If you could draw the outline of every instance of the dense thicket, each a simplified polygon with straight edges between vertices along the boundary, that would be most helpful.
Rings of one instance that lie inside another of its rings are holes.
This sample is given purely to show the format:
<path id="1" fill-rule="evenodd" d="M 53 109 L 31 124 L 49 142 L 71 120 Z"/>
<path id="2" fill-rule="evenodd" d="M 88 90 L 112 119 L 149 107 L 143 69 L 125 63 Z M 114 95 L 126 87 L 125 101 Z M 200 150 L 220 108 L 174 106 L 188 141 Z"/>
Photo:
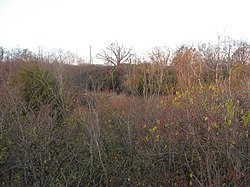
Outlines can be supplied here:
<path id="1" fill-rule="evenodd" d="M 125 60 L 116 64 L 116 59 L 112 58 L 112 65 L 93 65 L 82 63 L 82 59 L 69 52 L 59 51 L 52 53 L 45 53 L 40 50 L 37 54 L 25 49 L 15 49 L 9 50 L 1 48 L 0 63 L 0 185 L 5 186 L 246 186 L 250 184 L 250 139 L 249 135 L 250 121 L 250 49 L 247 42 L 225 40 L 215 46 L 207 44 L 200 45 L 196 48 L 187 46 L 183 46 L 172 52 L 163 48 L 155 48 L 142 58 L 138 58 L 130 49 L 119 54 L 127 54 Z M 114 46 L 116 43 L 110 46 L 121 51 L 126 48 Z M 106 53 L 104 49 L 105 58 L 109 59 Z"/>

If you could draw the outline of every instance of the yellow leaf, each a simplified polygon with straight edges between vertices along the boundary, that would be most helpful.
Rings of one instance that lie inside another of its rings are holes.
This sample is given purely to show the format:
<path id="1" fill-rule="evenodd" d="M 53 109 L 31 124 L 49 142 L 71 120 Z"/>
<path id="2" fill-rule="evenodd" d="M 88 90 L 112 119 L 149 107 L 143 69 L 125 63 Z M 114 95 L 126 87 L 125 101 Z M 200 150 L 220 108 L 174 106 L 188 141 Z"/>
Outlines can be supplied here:
<path id="1" fill-rule="evenodd" d="M 206 116 L 204 117 L 203 117 L 206 122 L 208 119 L 208 117 Z"/>
<path id="2" fill-rule="evenodd" d="M 156 135 L 156 142 L 159 142 L 160 136 L 161 135 Z"/>

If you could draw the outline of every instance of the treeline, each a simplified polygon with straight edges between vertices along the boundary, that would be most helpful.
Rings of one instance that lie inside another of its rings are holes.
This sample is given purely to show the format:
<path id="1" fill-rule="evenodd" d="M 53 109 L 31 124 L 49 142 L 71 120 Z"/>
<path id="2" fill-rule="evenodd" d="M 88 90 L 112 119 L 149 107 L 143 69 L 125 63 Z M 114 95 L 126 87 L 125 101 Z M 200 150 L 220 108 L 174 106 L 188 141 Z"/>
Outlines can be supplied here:
<path id="1" fill-rule="evenodd" d="M 250 115 L 250 48 L 247 42 L 241 41 L 223 40 L 216 45 L 202 44 L 195 48 L 190 46 L 182 46 L 173 51 L 166 48 L 155 48 L 143 57 L 138 57 L 132 50 L 117 42 L 112 43 L 98 54 L 97 58 L 103 61 L 106 65 L 96 65 L 84 63 L 84 59 L 68 51 L 61 50 L 50 52 L 44 52 L 41 48 L 36 54 L 26 49 L 10 49 L 0 48 L 0 185 L 5 186 L 235 186 L 246 186 L 250 183 L 249 152 L 250 139 L 249 135 Z"/>
<path id="2" fill-rule="evenodd" d="M 249 74 L 250 52 L 250 44 L 243 41 L 237 41 L 227 39 L 219 41 L 217 45 L 205 44 L 198 45 L 197 47 L 181 46 L 174 51 L 164 47 L 156 47 L 142 57 L 138 57 L 132 50 L 132 48 L 128 48 L 117 42 L 112 43 L 105 49 L 98 53 L 97 58 L 103 61 L 104 65 L 88 65 L 84 59 L 69 51 L 59 50 L 45 53 L 41 47 L 36 54 L 26 49 L 14 49 L 8 50 L 1 47 L 1 64 L 8 64 L 11 68 L 10 62 L 21 62 L 36 61 L 49 64 L 60 64 L 60 71 L 65 70 L 61 76 L 64 76 L 66 83 L 71 78 L 73 84 L 80 89 L 85 89 L 85 91 L 122 91 L 127 94 L 139 95 L 145 97 L 156 95 L 163 95 L 170 94 L 199 85 L 200 86 L 213 84 L 217 85 L 222 84 L 230 90 L 247 83 L 249 88 Z M 74 65 L 74 67 L 69 67 L 69 65 Z M 7 73 L 2 72 L 2 76 Z M 3 72 L 4 68 L 1 68 Z"/>

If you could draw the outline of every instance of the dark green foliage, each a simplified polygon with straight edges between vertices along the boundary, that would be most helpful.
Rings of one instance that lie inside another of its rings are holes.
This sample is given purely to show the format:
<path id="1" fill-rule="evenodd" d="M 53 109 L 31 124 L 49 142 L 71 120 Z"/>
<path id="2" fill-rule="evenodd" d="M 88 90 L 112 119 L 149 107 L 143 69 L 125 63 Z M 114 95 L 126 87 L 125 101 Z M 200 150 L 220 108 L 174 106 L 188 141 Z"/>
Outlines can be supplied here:
<path id="1" fill-rule="evenodd" d="M 97 66 L 90 70 L 86 69 L 81 72 L 80 76 L 75 79 L 79 80 L 78 86 L 79 86 L 86 91 L 98 91 L 102 90 L 103 87 L 108 87 L 109 85 L 109 75 L 110 67 Z"/>
<path id="2" fill-rule="evenodd" d="M 80 74 L 80 81 L 79 81 L 82 88 L 86 90 L 92 90 L 92 84 L 90 80 L 90 76 L 89 73 L 85 72 L 84 72 Z"/>
<path id="3" fill-rule="evenodd" d="M 50 114 L 57 116 L 58 120 L 60 118 L 62 119 L 64 114 L 63 113 L 65 109 L 63 96 L 59 91 L 60 87 L 58 82 L 52 72 L 44 68 L 40 67 L 38 62 L 32 61 L 26 64 L 19 69 L 17 73 L 16 77 L 14 81 L 14 85 L 20 87 L 20 91 L 23 98 L 26 104 L 26 110 L 23 111 L 23 114 L 27 113 L 27 111 L 33 111 L 31 112 L 39 111 L 45 106 L 50 106 L 53 111 L 54 112 Z"/>
<path id="4" fill-rule="evenodd" d="M 103 90 L 108 89 L 111 91 L 115 91 L 119 89 L 122 89 L 123 85 L 122 86 L 124 72 L 117 67 L 109 67 L 97 66 L 92 70 L 87 70 L 83 71 L 80 75 L 79 81 L 82 88 L 86 90 L 84 91 L 94 91 L 96 92 L 101 91 L 105 91 Z"/>
<path id="5" fill-rule="evenodd" d="M 18 83 L 21 87 L 21 91 L 24 98 L 28 106 L 33 110 L 38 110 L 41 105 L 44 105 L 49 104 L 57 99 L 59 91 L 58 84 L 56 80 L 48 70 L 41 69 L 37 63 L 35 62 L 30 62 L 20 69 L 20 70 L 17 74 L 18 80 L 17 85 Z"/>
<path id="6" fill-rule="evenodd" d="M 171 94 L 175 92 L 176 91 L 177 81 L 176 73 L 172 66 L 167 67 L 157 66 L 153 65 L 149 66 L 145 69 L 140 70 L 138 74 L 139 76 L 138 80 L 136 84 L 136 91 L 138 95 L 143 96 L 162 95 Z"/>
<path id="7" fill-rule="evenodd" d="M 136 90 L 139 96 L 143 96 L 144 90 L 143 78 L 141 77 L 138 82 L 137 85 L 137 86 Z"/>

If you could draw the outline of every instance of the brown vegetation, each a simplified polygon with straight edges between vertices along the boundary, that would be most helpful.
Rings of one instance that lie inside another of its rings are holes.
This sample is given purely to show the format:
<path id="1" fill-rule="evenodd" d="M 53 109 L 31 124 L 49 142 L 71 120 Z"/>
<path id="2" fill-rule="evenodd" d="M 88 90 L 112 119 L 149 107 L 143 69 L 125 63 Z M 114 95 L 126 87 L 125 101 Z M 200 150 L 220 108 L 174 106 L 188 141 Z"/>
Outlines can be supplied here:
<path id="1" fill-rule="evenodd" d="M 62 51 L 48 55 L 43 53 L 35 54 L 27 50 L 17 49 L 9 50 L 2 48 L 0 63 L 0 182 L 1 186 L 248 186 L 250 182 L 250 153 L 249 149 L 250 143 L 249 131 L 250 123 L 250 85 L 249 46 L 244 42 L 227 41 L 217 46 L 205 44 L 195 48 L 187 46 L 182 46 L 171 55 L 169 50 L 156 48 L 142 59 L 131 53 L 131 48 L 125 55 L 131 57 L 125 61 L 110 62 L 113 66 L 90 65 L 86 64 L 76 65 L 70 65 L 81 59 L 68 52 Z M 127 49 L 116 44 L 116 49 Z"/>

